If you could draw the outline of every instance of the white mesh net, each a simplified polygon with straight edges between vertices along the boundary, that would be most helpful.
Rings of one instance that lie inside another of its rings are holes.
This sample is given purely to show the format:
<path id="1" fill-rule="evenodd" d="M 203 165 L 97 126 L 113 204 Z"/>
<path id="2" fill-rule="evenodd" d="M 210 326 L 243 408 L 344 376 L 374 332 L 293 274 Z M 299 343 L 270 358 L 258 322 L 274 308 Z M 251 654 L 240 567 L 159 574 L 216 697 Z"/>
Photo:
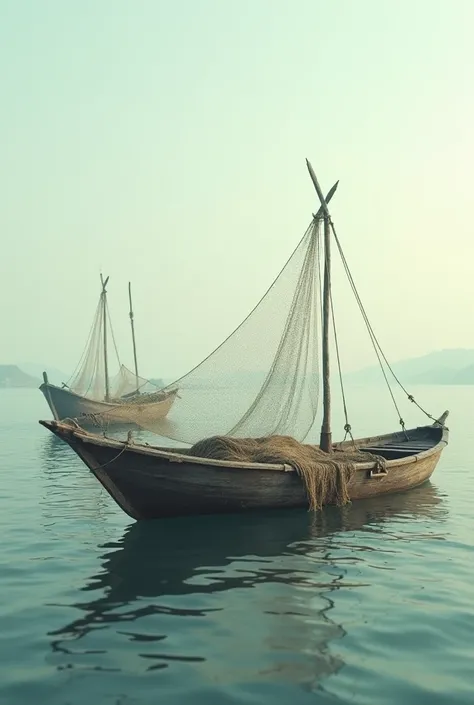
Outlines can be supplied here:
<path id="1" fill-rule="evenodd" d="M 93 400 L 102 401 L 106 396 L 105 373 L 105 361 L 103 344 L 105 319 L 103 294 L 101 294 L 86 345 L 82 356 L 75 371 L 69 381 L 67 386 L 74 392 L 80 395 Z"/>
<path id="2" fill-rule="evenodd" d="M 137 393 L 142 394 L 149 394 L 157 391 L 161 388 L 149 380 L 137 375 L 126 367 L 125 365 L 121 364 L 120 368 L 116 375 L 110 380 L 110 395 L 112 399 L 122 399 Z"/>
<path id="3" fill-rule="evenodd" d="M 223 434 L 239 437 L 287 434 L 303 441 L 314 421 L 319 396 L 318 339 L 320 305 L 320 220 L 315 218 L 285 266 L 258 304 L 244 321 L 221 345 L 196 367 L 157 395 L 138 396 L 120 405 L 120 421 L 137 425 L 156 434 L 192 444 L 209 435 Z M 116 411 L 93 417 L 96 423 L 104 428 L 118 419 Z M 163 394 L 168 394 L 167 409 L 163 410 Z"/>
<path id="4" fill-rule="evenodd" d="M 154 394 L 159 391 L 159 387 L 143 377 L 138 376 L 121 363 L 119 357 L 110 320 L 110 316 L 105 298 L 106 294 L 103 290 L 99 300 L 87 342 L 82 356 L 75 371 L 66 386 L 77 394 L 91 400 L 98 401 L 107 400 L 112 403 L 122 403 L 131 397 Z M 106 369 L 105 336 L 105 332 L 110 344 L 114 348 L 118 372 L 110 378 L 110 369 Z M 106 380 L 108 374 L 108 385 Z"/>

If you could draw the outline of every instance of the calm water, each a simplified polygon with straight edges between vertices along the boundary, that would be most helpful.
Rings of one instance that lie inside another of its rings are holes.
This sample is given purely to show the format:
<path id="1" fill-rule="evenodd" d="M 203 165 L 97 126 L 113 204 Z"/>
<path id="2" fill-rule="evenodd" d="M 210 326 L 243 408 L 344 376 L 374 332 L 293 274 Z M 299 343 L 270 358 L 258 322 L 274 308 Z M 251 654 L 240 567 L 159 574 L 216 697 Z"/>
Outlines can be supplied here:
<path id="1" fill-rule="evenodd" d="M 451 443 L 429 484 L 413 492 L 338 509 L 329 508 L 316 516 L 300 511 L 134 524 L 121 512 L 71 451 L 40 427 L 35 419 L 49 415 L 41 393 L 31 390 L 0 390 L 0 527 L 0 700 L 2 704 L 44 703 L 49 705 L 189 703 L 193 705 L 343 703 L 387 705 L 457 705 L 474 703 L 474 536 L 472 516 L 474 428 L 472 424 L 474 388 L 423 388 L 416 393 L 437 414 L 450 407 Z M 374 391 L 355 390 L 364 413 L 352 419 L 359 433 L 394 430 L 397 419 Z"/>

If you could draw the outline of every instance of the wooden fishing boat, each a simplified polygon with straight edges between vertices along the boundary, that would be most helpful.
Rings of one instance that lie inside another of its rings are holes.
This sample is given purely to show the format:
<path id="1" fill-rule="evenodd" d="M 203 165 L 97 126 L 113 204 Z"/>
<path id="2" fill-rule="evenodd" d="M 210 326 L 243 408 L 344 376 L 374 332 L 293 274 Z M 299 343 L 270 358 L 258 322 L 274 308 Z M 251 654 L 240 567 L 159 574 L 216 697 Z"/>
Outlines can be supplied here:
<path id="1" fill-rule="evenodd" d="M 73 424 L 53 421 L 39 422 L 70 445 L 121 508 L 135 520 L 186 515 L 225 513 L 278 508 L 305 507 L 308 503 L 305 488 L 293 467 L 283 464 L 243 463 L 200 458 L 187 455 L 185 450 L 135 444 L 97 436 Z M 359 449 L 385 457 L 387 466 L 381 471 L 375 462 L 359 463 L 349 485 L 350 500 L 365 499 L 379 495 L 407 490 L 419 486 L 430 478 L 448 441 L 448 429 L 444 426 L 448 413 L 446 412 L 435 424 L 410 430 L 354 441 Z M 334 451 L 352 448 L 352 441 L 334 445 Z"/>
<path id="2" fill-rule="evenodd" d="M 44 375 L 44 382 L 40 387 L 54 416 L 58 420 L 70 418 L 75 419 L 81 419 L 82 424 L 92 423 L 94 417 L 105 417 L 109 424 L 127 424 L 127 417 L 123 410 L 124 400 L 99 401 L 82 396 L 65 387 L 60 387 L 49 383 L 46 375 Z M 142 403 L 137 405 L 137 409 L 150 415 L 154 420 L 166 417 L 172 406 L 177 394 L 177 390 L 165 390 L 142 395 Z"/>
<path id="3" fill-rule="evenodd" d="M 314 338 L 312 330 L 306 327 L 298 338 L 296 324 L 304 326 L 314 315 L 314 309 L 308 309 L 311 303 L 315 305 L 313 261 L 320 250 L 315 239 L 320 222 L 324 222 L 324 280 L 322 300 L 322 363 L 323 415 L 318 456 L 324 455 L 326 466 L 338 471 L 356 449 L 358 458 L 351 465 L 351 474 L 344 489 L 351 501 L 412 489 L 424 483 L 432 474 L 448 441 L 447 411 L 437 420 L 425 412 L 433 423 L 407 430 L 390 389 L 402 430 L 383 435 L 353 440 L 344 397 L 345 429 L 351 440 L 333 444 L 331 428 L 330 344 L 329 332 L 332 323 L 336 332 L 332 307 L 330 242 L 333 236 L 346 264 L 327 205 L 337 185 L 324 197 L 311 165 L 306 162 L 321 205 L 308 232 L 308 247 L 302 259 L 309 276 L 298 275 L 298 290 L 294 293 L 285 328 L 267 376 L 250 407 L 226 437 L 244 438 L 248 428 L 265 428 L 266 419 L 261 411 L 273 419 L 270 433 L 255 433 L 252 437 L 281 435 L 297 415 L 298 408 L 293 391 L 297 389 L 298 402 L 304 400 L 305 391 L 296 377 L 287 384 L 292 359 L 300 368 L 311 356 L 305 348 Z M 42 425 L 69 444 L 121 508 L 135 520 L 188 515 L 226 513 L 307 506 L 309 493 L 295 462 L 254 462 L 200 455 L 197 450 L 161 447 L 135 443 L 130 432 L 125 442 L 88 432 L 76 422 L 41 421 Z M 380 362 L 379 346 L 356 291 L 352 276 L 347 273 Z M 322 503 L 334 503 L 337 492 L 328 485 L 321 490 Z M 395 377 L 410 401 L 423 410 Z M 313 373 L 305 368 L 305 380 L 313 381 Z M 269 398 L 267 391 L 276 388 L 278 393 Z"/>
<path id="4" fill-rule="evenodd" d="M 155 421 L 166 417 L 176 399 L 177 389 L 161 390 L 139 376 L 137 358 L 131 290 L 131 284 L 129 283 L 130 318 L 135 368 L 135 375 L 122 364 L 114 380 L 110 380 L 107 332 L 108 326 L 107 285 L 109 278 L 104 281 L 101 274 L 102 289 L 92 329 L 81 367 L 70 384 L 59 386 L 50 383 L 46 372 L 43 373 L 43 383 L 39 388 L 43 394 L 56 420 L 81 418 L 82 425 L 93 425 L 93 419 L 100 416 L 106 419 L 106 425 L 126 424 L 123 408 L 133 397 L 137 403 L 137 411 Z"/>

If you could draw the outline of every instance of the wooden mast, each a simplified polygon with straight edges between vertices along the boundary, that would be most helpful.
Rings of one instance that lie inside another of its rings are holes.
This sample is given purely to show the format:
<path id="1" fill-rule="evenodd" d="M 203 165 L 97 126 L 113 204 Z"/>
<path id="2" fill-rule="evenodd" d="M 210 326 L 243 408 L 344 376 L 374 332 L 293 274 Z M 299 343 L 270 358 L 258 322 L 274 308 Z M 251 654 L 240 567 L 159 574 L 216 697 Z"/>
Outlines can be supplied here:
<path id="1" fill-rule="evenodd" d="M 331 311 L 331 272 L 330 249 L 330 222 L 329 217 L 325 212 L 324 219 L 324 250 L 325 254 L 324 261 L 323 307 L 323 336 L 322 359 L 323 385 L 323 418 L 320 437 L 320 449 L 328 453 L 332 451 L 331 412 L 330 364 L 329 339 L 329 330 Z"/>
<path id="2" fill-rule="evenodd" d="M 135 335 L 134 324 L 134 317 L 132 303 L 131 284 L 129 281 L 128 287 L 129 295 L 129 299 L 130 309 L 129 314 L 131 326 L 132 338 L 133 347 L 134 361 L 136 378 L 137 392 L 139 388 L 139 380 L 138 369 L 137 356 Z"/>
<path id="3" fill-rule="evenodd" d="M 323 296 L 322 366 L 323 386 L 323 418 L 320 437 L 320 449 L 328 453 L 332 451 L 331 414 L 330 364 L 329 339 L 329 333 L 331 310 L 331 268 L 330 235 L 331 224 L 329 211 L 315 173 L 309 161 L 306 160 L 308 170 L 321 203 L 321 208 L 324 219 L 324 273 Z"/>
<path id="4" fill-rule="evenodd" d="M 104 280 L 101 272 L 102 293 L 101 296 L 102 297 L 103 315 L 103 344 L 104 362 L 105 384 L 105 401 L 109 402 L 110 398 L 109 378 L 108 367 L 107 335 L 107 297 L 106 286 L 109 280 L 109 276 Z"/>
<path id="5" fill-rule="evenodd" d="M 326 208 L 333 196 L 337 189 L 339 183 L 339 179 L 332 187 L 330 190 L 327 194 L 325 200 Z M 315 219 L 319 219 L 323 218 L 324 214 L 324 210 L 322 206 L 320 206 L 320 207 L 316 214 L 312 214 Z"/>

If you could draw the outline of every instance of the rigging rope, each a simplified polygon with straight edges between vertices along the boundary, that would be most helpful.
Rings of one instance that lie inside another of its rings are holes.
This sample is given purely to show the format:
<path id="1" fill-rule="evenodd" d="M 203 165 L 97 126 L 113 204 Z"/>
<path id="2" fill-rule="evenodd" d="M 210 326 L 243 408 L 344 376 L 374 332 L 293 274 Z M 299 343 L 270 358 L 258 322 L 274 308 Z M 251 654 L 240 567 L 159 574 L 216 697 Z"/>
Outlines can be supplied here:
<path id="1" fill-rule="evenodd" d="M 107 319 L 108 321 L 114 347 L 119 367 L 121 366 L 121 361 L 119 355 L 113 328 L 108 303 L 106 299 L 106 303 Z M 103 324 L 106 325 L 106 323 Z"/>
<path id="2" fill-rule="evenodd" d="M 434 417 L 425 410 L 405 388 L 395 373 L 387 359 L 375 334 L 371 325 L 360 297 L 335 229 L 334 223 L 329 219 L 331 229 L 333 233 L 348 279 L 357 302 L 367 328 L 370 338 L 391 397 L 399 418 L 400 425 L 405 433 L 405 423 L 402 417 L 382 362 L 382 358 L 393 377 L 407 397 L 409 401 L 413 403 L 431 420 L 436 421 Z"/>
<path id="3" fill-rule="evenodd" d="M 348 434 L 354 444 L 355 442 L 352 433 L 351 425 L 349 421 L 345 391 L 343 379 L 339 344 L 333 302 L 332 290 L 331 287 L 329 292 L 330 304 L 330 314 L 332 319 L 332 323 L 335 346 L 339 380 L 345 421 L 344 428 L 345 434 L 342 442 L 346 441 Z M 320 295 L 321 309 L 320 313 L 322 321 L 323 315 L 323 300 L 322 289 L 323 277 L 320 275 Z M 327 256 L 325 252 L 324 259 L 324 264 L 327 265 Z M 324 220 L 323 216 L 319 216 L 320 221 Z M 317 216 L 313 216 L 316 221 Z"/>
<path id="4" fill-rule="evenodd" d="M 333 325 L 333 331 L 334 337 L 339 380 L 340 382 L 341 392 L 345 422 L 344 428 L 345 434 L 343 441 L 344 442 L 349 434 L 353 444 L 355 443 L 352 433 L 351 426 L 349 422 L 347 406 L 343 378 L 338 339 L 334 310 L 332 292 L 331 290 L 330 295 L 330 306 Z"/>

